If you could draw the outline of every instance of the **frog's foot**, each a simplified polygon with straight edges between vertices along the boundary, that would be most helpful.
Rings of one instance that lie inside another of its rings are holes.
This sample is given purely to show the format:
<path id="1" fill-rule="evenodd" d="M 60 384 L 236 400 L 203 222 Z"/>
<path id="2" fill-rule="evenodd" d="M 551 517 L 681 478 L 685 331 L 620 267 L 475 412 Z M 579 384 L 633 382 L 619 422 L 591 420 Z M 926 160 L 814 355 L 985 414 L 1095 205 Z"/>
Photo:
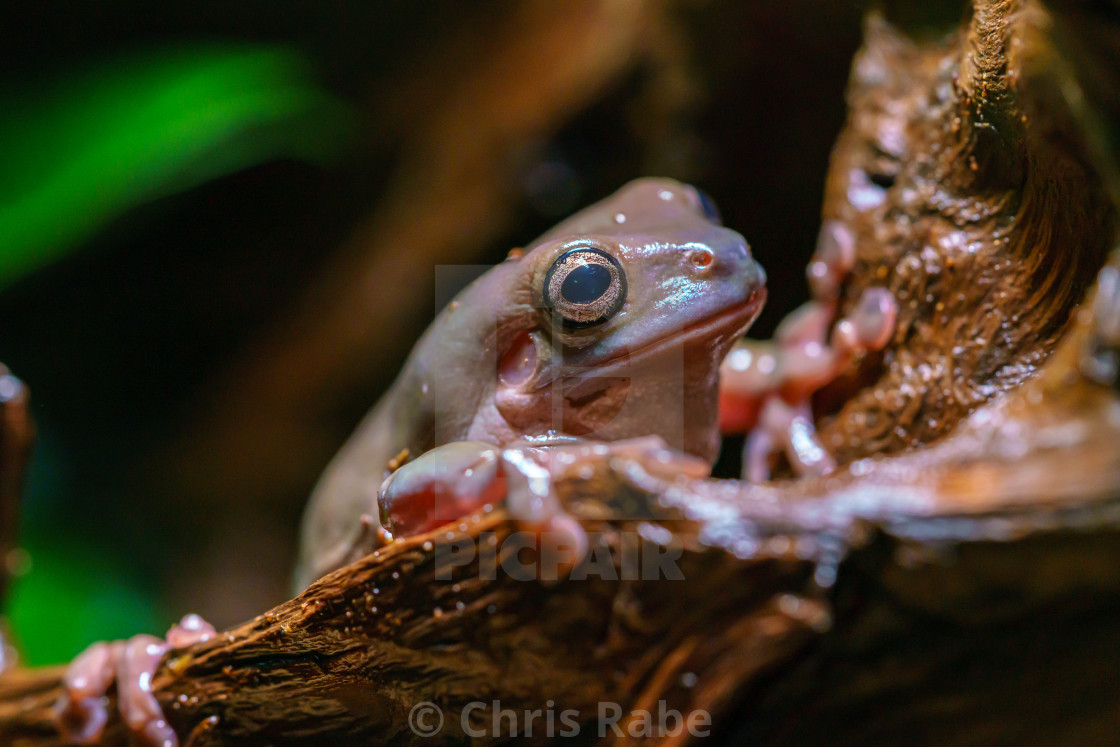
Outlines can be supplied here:
<path id="1" fill-rule="evenodd" d="M 842 283 L 853 270 L 856 259 L 854 239 L 850 229 L 841 221 L 832 220 L 822 224 L 816 248 L 807 268 L 807 276 L 814 299 L 787 315 L 775 332 L 774 342 L 740 340 L 720 367 L 719 417 L 723 434 L 752 433 L 765 402 L 779 390 L 788 401 L 798 401 L 832 380 L 859 349 L 874 349 L 885 344 L 893 327 L 897 306 L 886 290 L 873 289 L 865 293 L 853 316 L 833 326 Z M 757 452 L 770 442 L 762 436 L 755 439 Z M 830 327 L 834 333 L 829 341 Z"/>
<path id="2" fill-rule="evenodd" d="M 792 335 L 781 340 L 779 349 L 780 391 L 787 401 L 794 402 L 805 400 L 814 392 L 830 383 L 847 369 L 856 356 L 885 346 L 894 332 L 898 309 L 897 304 L 890 292 L 882 288 L 872 288 L 866 290 L 851 313 L 836 323 L 826 345 L 808 336 Z"/>
<path id="3" fill-rule="evenodd" d="M 482 442 L 464 441 L 446 444 L 423 454 L 391 474 L 383 483 L 379 491 L 378 502 L 381 524 L 396 538 L 423 533 L 505 499 L 506 491 L 504 476 L 499 469 L 501 448 Z"/>
<path id="4" fill-rule="evenodd" d="M 530 531 L 537 535 L 537 547 L 546 536 L 549 546 L 564 547 L 569 558 L 582 559 L 587 547 L 585 534 L 577 522 L 562 511 L 552 492 L 552 478 L 544 448 L 525 447 L 502 450 L 492 445 L 479 442 L 454 442 L 436 448 L 400 468 L 383 482 L 378 499 L 381 521 L 395 539 L 426 532 L 508 499 L 509 513 L 523 531 Z"/>
<path id="5" fill-rule="evenodd" d="M 507 506 L 510 514 L 524 529 L 548 535 L 550 545 L 574 549 L 571 555 L 573 565 L 583 559 L 588 549 L 588 540 L 580 524 L 563 510 L 555 489 L 556 483 L 570 479 L 590 479 L 597 474 L 612 473 L 627 478 L 631 470 L 638 470 L 644 475 L 655 479 L 672 480 L 682 476 L 697 479 L 709 477 L 711 468 L 707 461 L 670 449 L 661 437 L 649 436 L 612 442 L 580 442 L 550 447 L 514 447 L 505 449 L 502 454 L 502 468 L 508 483 Z"/>
<path id="6" fill-rule="evenodd" d="M 835 462 L 819 440 L 807 401 L 791 407 L 779 397 L 774 397 L 767 400 L 763 407 L 758 426 L 748 437 L 744 447 L 743 464 L 743 479 L 753 482 L 762 482 L 770 479 L 769 459 L 771 454 L 779 450 L 785 454 L 795 473 L 800 476 L 810 475 L 815 476 L 828 474 L 835 469 Z"/>
<path id="7" fill-rule="evenodd" d="M 501 449 L 479 442 L 460 442 L 438 447 L 398 470 L 383 484 L 379 498 L 382 523 L 398 538 L 421 533 L 504 500 L 510 517 L 524 530 L 548 539 L 539 545 L 565 549 L 570 567 L 582 560 L 588 549 L 587 536 L 577 520 L 565 512 L 555 492 L 555 484 L 564 479 L 589 477 L 602 470 L 621 472 L 636 468 L 653 477 L 667 479 L 682 476 L 701 478 L 710 475 L 710 465 L 700 459 L 673 451 L 657 436 L 606 443 L 580 442 L 551 446 L 523 444 Z"/>
<path id="8" fill-rule="evenodd" d="M 814 297 L 820 299 L 832 299 L 838 295 L 842 282 L 851 272 L 855 264 L 856 254 L 852 232 L 843 221 L 833 220 L 823 222 L 818 238 L 816 249 L 807 267 L 807 278 Z"/>
<path id="9" fill-rule="evenodd" d="M 898 310 L 897 302 L 885 288 L 871 288 L 864 292 L 853 311 L 834 325 L 827 345 L 818 340 L 826 327 L 821 324 L 829 312 L 830 304 L 818 302 L 807 303 L 783 322 L 778 331 L 778 342 L 772 365 L 774 370 L 771 388 L 754 393 L 754 426 L 749 428 L 743 456 L 743 477 L 751 482 L 769 479 L 769 456 L 779 449 L 786 454 L 793 470 L 800 475 L 825 475 L 836 466 L 816 435 L 809 403 L 812 394 L 828 384 L 845 371 L 857 355 L 884 347 L 894 332 Z M 725 384 L 721 379 L 721 424 L 741 426 L 748 421 L 742 417 L 738 423 L 723 413 L 724 402 L 735 405 L 734 395 L 746 377 L 743 373 L 732 371 Z M 724 432 L 744 432 L 725 428 Z"/>
<path id="10" fill-rule="evenodd" d="M 749 433 L 754 430 L 764 403 L 779 390 L 787 391 L 792 384 L 800 393 L 809 392 L 830 380 L 837 365 L 837 354 L 826 343 L 835 313 L 835 303 L 831 301 L 811 301 L 799 307 L 785 317 L 776 330 L 774 341 L 739 340 L 720 366 L 719 412 L 721 432 L 725 434 Z M 800 398 L 805 394 L 795 394 L 793 398 Z"/>
<path id="11" fill-rule="evenodd" d="M 115 681 L 122 720 L 140 743 L 154 747 L 176 747 L 178 740 L 151 691 L 152 679 L 160 661 L 168 650 L 207 640 L 215 634 L 215 629 L 198 615 L 186 616 L 170 629 L 165 640 L 149 635 L 138 635 L 126 641 L 101 642 L 91 645 L 69 665 L 63 679 L 64 692 L 56 706 L 56 724 L 63 737 L 76 744 L 93 744 L 98 741 L 108 720 L 106 693 Z"/>

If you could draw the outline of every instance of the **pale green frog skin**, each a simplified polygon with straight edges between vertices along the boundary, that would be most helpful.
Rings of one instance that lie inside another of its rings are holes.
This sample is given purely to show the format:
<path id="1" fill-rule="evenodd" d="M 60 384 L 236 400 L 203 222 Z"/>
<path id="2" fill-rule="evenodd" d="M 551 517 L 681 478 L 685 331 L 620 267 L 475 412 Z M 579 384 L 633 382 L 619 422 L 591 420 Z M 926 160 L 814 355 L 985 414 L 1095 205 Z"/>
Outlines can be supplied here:
<path id="1" fill-rule="evenodd" d="M 554 443 L 576 438 L 607 442 L 657 435 L 669 446 L 712 463 L 718 452 L 717 384 L 719 363 L 756 317 L 765 297 L 765 275 L 741 235 L 721 225 L 710 202 L 694 188 L 668 179 L 640 179 L 565 221 L 470 284 L 437 318 L 417 343 L 398 378 L 330 464 L 313 493 L 303 521 L 300 557 L 295 579 L 298 589 L 368 550 L 378 514 L 377 497 L 390 461 L 406 448 L 412 458 L 443 447 L 424 459 L 427 471 L 444 469 L 439 453 L 454 454 L 453 442 L 467 441 L 504 446 L 523 441 Z M 563 255 L 569 268 L 590 262 L 614 271 L 606 295 L 586 305 L 568 303 L 549 273 Z M 578 328 L 565 323 L 566 316 L 584 321 Z"/>

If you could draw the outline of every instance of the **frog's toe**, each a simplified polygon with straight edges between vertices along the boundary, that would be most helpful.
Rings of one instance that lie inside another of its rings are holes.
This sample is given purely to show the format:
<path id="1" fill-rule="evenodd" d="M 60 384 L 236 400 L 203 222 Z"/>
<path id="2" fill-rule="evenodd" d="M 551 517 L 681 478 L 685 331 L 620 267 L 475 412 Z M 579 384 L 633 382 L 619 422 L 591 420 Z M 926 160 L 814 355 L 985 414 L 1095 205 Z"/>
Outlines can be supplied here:
<path id="1" fill-rule="evenodd" d="M 56 707 L 55 720 L 57 728 L 66 739 L 77 744 L 94 744 L 99 741 L 108 719 L 106 692 L 116 682 L 121 717 L 130 731 L 140 743 L 152 747 L 176 747 L 178 742 L 175 734 L 164 718 L 162 711 L 151 690 L 151 681 L 160 660 L 169 647 L 162 639 L 148 635 L 138 635 L 126 641 L 94 643 L 70 664 L 63 678 L 64 693 Z"/>
<path id="2" fill-rule="evenodd" d="M 895 330 L 898 313 L 898 304 L 890 291 L 884 288 L 869 288 L 863 292 L 855 308 L 846 320 L 850 324 L 853 335 L 852 346 L 858 350 L 879 350 L 888 343 Z"/>
<path id="3" fill-rule="evenodd" d="M 212 625 L 200 616 L 192 613 L 186 615 L 167 632 L 166 640 L 171 648 L 180 648 L 206 641 L 216 635 L 216 630 Z"/>
<path id="4" fill-rule="evenodd" d="M 853 234 L 844 222 L 837 220 L 829 220 L 822 224 L 817 243 L 817 247 L 807 269 L 807 277 L 814 296 L 821 298 L 829 298 L 837 295 L 841 283 L 854 267 L 856 254 Z"/>
<path id="5" fill-rule="evenodd" d="M 575 478 L 589 480 L 598 475 L 612 474 L 625 481 L 637 479 L 674 480 L 681 478 L 702 479 L 710 476 L 711 466 L 707 461 L 669 447 L 661 437 L 648 436 L 611 442 L 584 442 L 546 448 L 509 448 L 502 452 L 502 469 L 507 478 L 509 512 L 512 517 L 526 525 L 543 524 L 565 514 L 554 489 L 555 483 Z"/>
<path id="6" fill-rule="evenodd" d="M 803 400 L 793 406 L 779 397 L 774 397 L 767 400 L 760 415 L 758 426 L 749 434 L 744 446 L 742 473 L 743 479 L 750 482 L 763 482 L 771 479 L 771 456 L 780 453 L 784 454 L 795 474 L 799 476 L 819 476 L 828 474 L 836 468 L 835 460 L 821 442 L 814 425 L 808 401 Z"/>
<path id="7" fill-rule="evenodd" d="M 117 658 L 116 675 L 119 705 L 124 721 L 142 744 L 158 747 L 177 747 L 178 741 L 175 732 L 167 722 L 161 708 L 151 690 L 153 677 L 163 656 L 172 648 L 181 648 L 208 640 L 216 634 L 216 628 L 197 614 L 188 614 L 170 628 L 164 639 L 146 635 L 138 635 L 124 643 Z"/>
<path id="8" fill-rule="evenodd" d="M 774 450 L 774 435 L 768 430 L 761 428 L 755 428 L 748 435 L 744 443 L 742 461 L 742 477 L 746 482 L 759 483 L 769 481 L 771 474 L 770 460 Z"/>
<path id="9" fill-rule="evenodd" d="M 215 634 L 213 626 L 197 615 L 188 614 L 169 630 L 165 640 L 151 635 L 138 635 L 126 641 L 100 642 L 91 645 L 69 665 L 63 678 L 63 694 L 56 707 L 55 720 L 57 728 L 66 739 L 75 744 L 94 744 L 98 742 L 108 720 L 106 692 L 116 682 L 121 717 L 139 744 L 149 747 L 177 747 L 178 741 L 151 690 L 153 677 L 161 660 L 168 650 L 187 646 L 207 640 Z"/>
<path id="10" fill-rule="evenodd" d="M 791 406 L 777 397 L 767 402 L 761 420 L 761 427 L 771 434 L 773 441 L 781 446 L 795 473 L 800 476 L 816 476 L 828 474 L 835 469 L 835 460 L 820 441 L 814 425 L 808 402 L 806 401 Z"/>
<path id="11" fill-rule="evenodd" d="M 378 501 L 381 523 L 396 537 L 410 536 L 430 530 L 505 498 L 506 488 L 498 467 L 499 451 L 492 445 L 479 442 L 454 442 L 432 450 L 400 468 L 386 479 L 379 492 Z"/>
<path id="12" fill-rule="evenodd" d="M 827 339 L 829 330 L 835 317 L 835 303 L 813 300 L 803 304 L 785 316 L 774 331 L 774 339 L 780 346 L 795 345 L 800 343 L 815 342 L 821 344 Z"/>
<path id="13" fill-rule="evenodd" d="M 605 449 L 605 444 L 579 444 L 547 448 L 523 447 L 506 448 L 501 455 L 501 469 L 507 481 L 507 511 L 522 531 L 535 536 L 530 546 L 539 548 L 541 555 L 540 561 L 534 568 L 538 578 L 551 580 L 567 575 L 585 556 L 589 546 L 586 533 L 578 521 L 565 512 L 554 490 L 555 482 L 571 470 L 578 470 L 580 462 L 594 450 Z"/>
<path id="14" fill-rule="evenodd" d="M 720 432 L 726 435 L 746 433 L 753 429 L 757 421 L 760 408 L 766 397 L 779 383 L 778 349 L 772 343 L 749 340 L 742 340 L 736 344 L 720 366 L 719 375 L 718 413 Z"/>
<path id="15" fill-rule="evenodd" d="M 165 641 L 154 636 L 138 635 L 126 642 L 117 665 L 117 675 L 118 701 L 123 720 L 131 731 L 145 743 L 154 747 L 176 747 L 178 742 L 175 734 L 165 719 L 162 710 L 151 691 L 152 679 L 160 661 L 170 647 Z"/>
<path id="16" fill-rule="evenodd" d="M 122 644 L 118 642 L 99 642 L 90 646 L 71 662 L 62 679 L 63 693 L 56 706 L 55 715 L 56 726 L 64 737 L 75 744 L 93 744 L 99 739 L 108 719 L 108 713 L 104 696 L 113 682 Z"/>
<path id="17" fill-rule="evenodd" d="M 610 442 L 579 442 L 547 447 L 529 446 L 510 447 L 502 450 L 500 468 L 505 477 L 507 489 L 506 503 L 508 514 L 522 530 L 536 535 L 534 545 L 542 551 L 541 578 L 563 577 L 585 559 L 589 551 L 590 541 L 580 521 L 567 512 L 556 491 L 556 484 L 569 480 L 591 480 L 611 474 L 614 479 L 635 484 L 684 478 L 701 479 L 710 476 L 711 466 L 706 460 L 672 449 L 657 435 Z"/>

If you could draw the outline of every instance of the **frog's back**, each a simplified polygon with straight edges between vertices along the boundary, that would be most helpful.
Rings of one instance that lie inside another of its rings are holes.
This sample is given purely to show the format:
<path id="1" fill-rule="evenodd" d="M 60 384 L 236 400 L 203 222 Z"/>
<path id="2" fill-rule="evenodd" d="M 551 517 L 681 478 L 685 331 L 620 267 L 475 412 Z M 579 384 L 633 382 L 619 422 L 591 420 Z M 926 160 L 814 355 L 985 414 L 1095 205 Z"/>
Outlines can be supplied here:
<path id="1" fill-rule="evenodd" d="M 316 578 L 348 562 L 356 546 L 365 545 L 363 535 L 376 531 L 376 524 L 362 521 L 363 514 L 377 520 L 377 493 L 388 472 L 389 463 L 405 450 L 411 459 L 440 444 L 465 438 L 478 402 L 484 395 L 485 382 L 479 371 L 480 334 L 485 338 L 486 321 L 471 312 L 470 297 L 488 297 L 488 289 L 478 287 L 485 276 L 459 295 L 468 301 L 453 304 L 441 313 L 417 343 L 398 378 L 331 461 L 311 494 L 301 525 L 300 554 L 294 578 L 295 589 L 301 590 Z"/>
<path id="2" fill-rule="evenodd" d="M 390 460 L 395 456 L 394 444 L 402 442 L 397 423 L 419 424 L 423 421 L 407 417 L 411 405 L 391 390 L 364 419 L 327 467 L 312 493 L 301 524 L 300 553 L 294 580 L 295 588 L 300 591 L 319 576 L 344 563 L 347 550 L 354 545 L 362 528 L 361 514 L 375 512 L 377 493 Z M 423 442 L 424 434 L 420 430 L 403 438 Z"/>

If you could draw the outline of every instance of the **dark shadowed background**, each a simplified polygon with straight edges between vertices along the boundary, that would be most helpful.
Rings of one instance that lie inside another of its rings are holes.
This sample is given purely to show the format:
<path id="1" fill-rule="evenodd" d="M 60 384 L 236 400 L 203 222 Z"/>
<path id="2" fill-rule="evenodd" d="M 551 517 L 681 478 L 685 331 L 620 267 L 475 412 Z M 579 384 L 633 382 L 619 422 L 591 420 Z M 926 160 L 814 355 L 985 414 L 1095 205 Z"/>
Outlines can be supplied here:
<path id="1" fill-rule="evenodd" d="M 300 510 L 320 470 L 393 377 L 411 345 L 433 316 L 435 265 L 493 263 L 573 210 L 644 174 L 671 176 L 700 185 L 716 199 L 726 223 L 744 234 L 770 277 L 770 302 L 752 335 L 763 337 L 807 295 L 802 271 L 813 246 L 830 146 L 843 121 L 843 91 L 863 9 L 854 2 L 777 1 L 387 2 L 197 2 L 179 7 L 124 0 L 6 5 L 0 12 L 0 213 L 0 359 L 30 385 L 40 437 L 26 497 L 22 537 L 29 556 L 11 559 L 23 573 L 6 605 L 32 664 L 64 660 L 94 639 L 157 631 L 189 610 L 223 625 L 241 621 L 287 598 Z"/>

